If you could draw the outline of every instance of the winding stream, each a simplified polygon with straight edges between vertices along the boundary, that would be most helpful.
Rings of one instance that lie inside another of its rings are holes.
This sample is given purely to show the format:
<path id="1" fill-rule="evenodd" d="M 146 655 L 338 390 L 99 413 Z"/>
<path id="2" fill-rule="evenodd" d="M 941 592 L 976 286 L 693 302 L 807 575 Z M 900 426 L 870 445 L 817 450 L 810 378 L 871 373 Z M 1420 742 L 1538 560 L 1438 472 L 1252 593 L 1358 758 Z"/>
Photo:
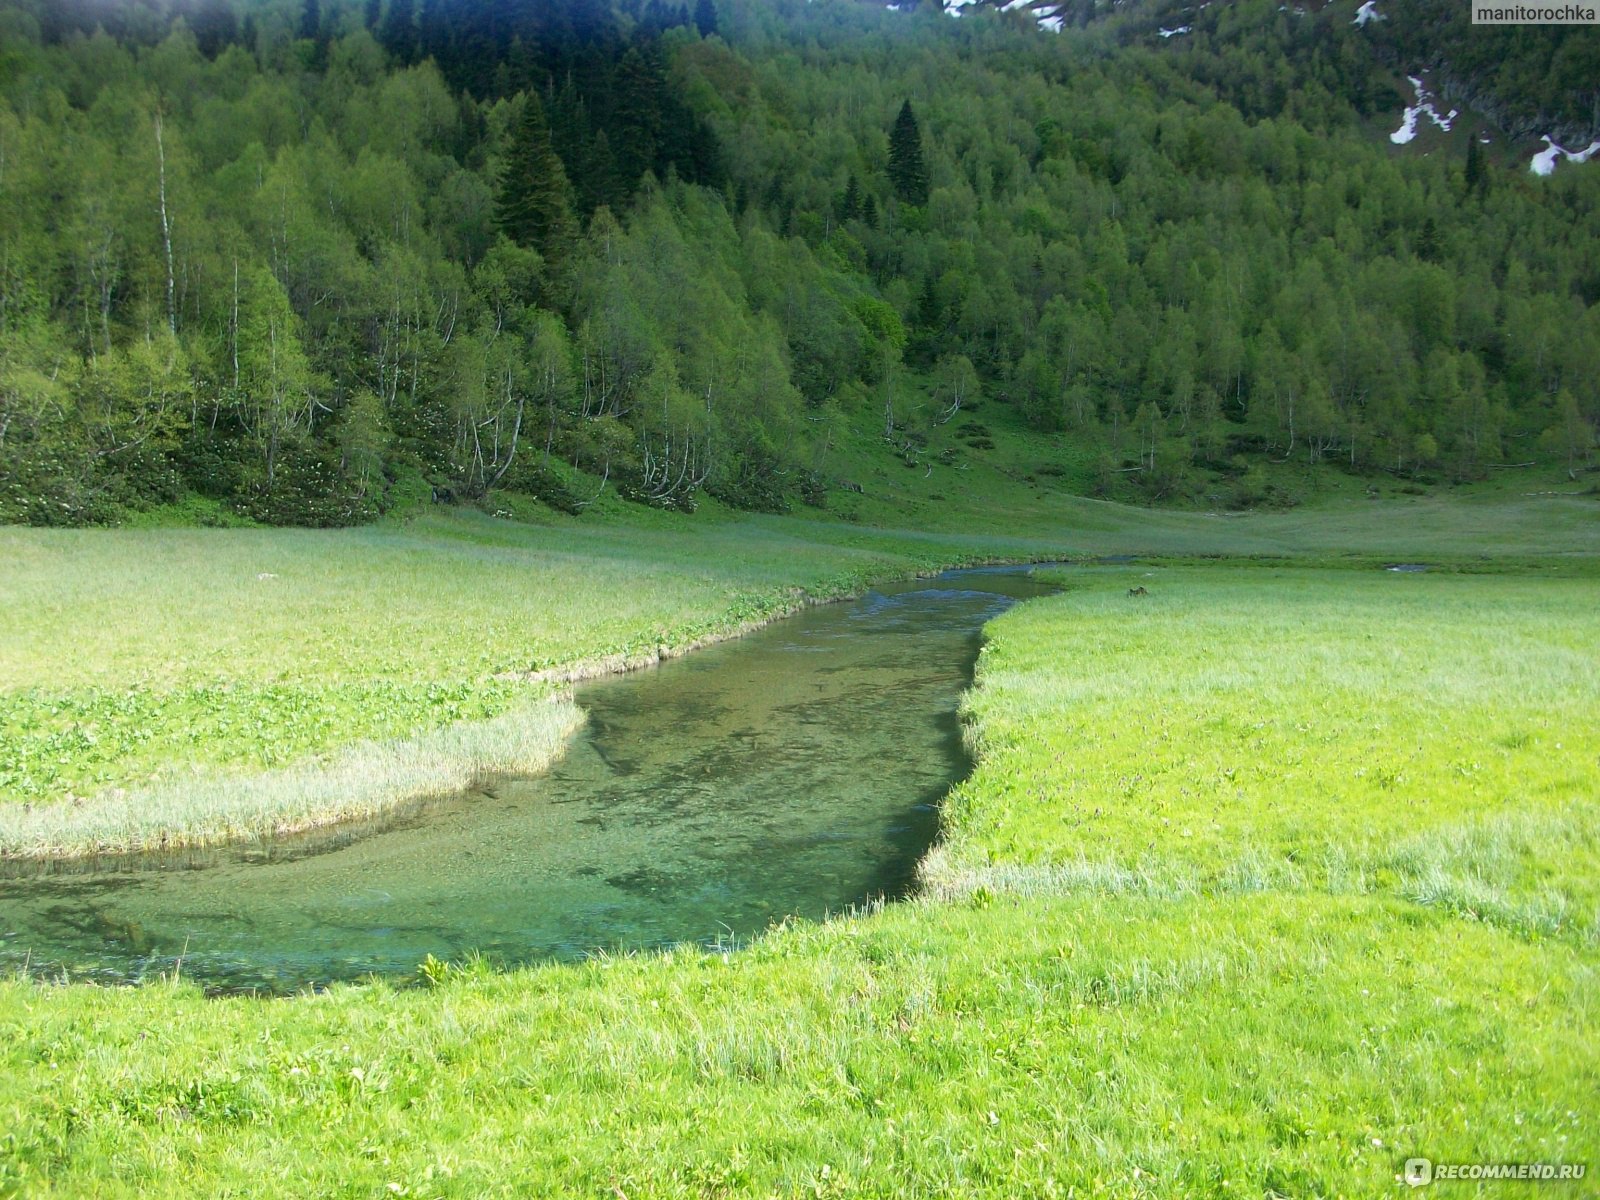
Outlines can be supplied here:
<path id="1" fill-rule="evenodd" d="M 282 991 L 375 973 L 411 975 L 429 954 L 449 961 L 475 951 L 505 963 L 686 942 L 713 944 L 747 938 L 789 914 L 816 918 L 875 897 L 903 895 L 936 831 L 939 800 L 967 768 L 957 716 L 958 695 L 970 682 L 983 624 L 1017 600 L 1053 590 L 1022 569 L 983 569 L 884 587 L 853 601 L 813 608 L 744 638 L 705 649 L 647 672 L 590 682 L 575 693 L 591 720 L 547 776 L 504 780 L 376 825 L 246 847 L 41 868 L 12 865 L 0 883 L 0 963 L 113 982 L 170 972 L 181 955 L 183 974 L 214 988 Z"/>

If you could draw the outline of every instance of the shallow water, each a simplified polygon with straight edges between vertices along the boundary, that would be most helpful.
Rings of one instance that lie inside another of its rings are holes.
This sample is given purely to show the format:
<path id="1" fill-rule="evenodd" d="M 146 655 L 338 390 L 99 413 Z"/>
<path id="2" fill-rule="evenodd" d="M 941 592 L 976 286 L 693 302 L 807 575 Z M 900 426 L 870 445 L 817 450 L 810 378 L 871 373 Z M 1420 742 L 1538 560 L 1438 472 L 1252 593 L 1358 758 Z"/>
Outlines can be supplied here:
<path id="1" fill-rule="evenodd" d="M 412 974 L 427 955 L 456 960 L 474 950 L 505 964 L 683 942 L 714 944 L 745 939 L 785 916 L 819 917 L 877 897 L 903 895 L 936 831 L 938 803 L 967 769 L 957 715 L 958 696 L 970 681 L 984 623 L 1018 599 L 1050 591 L 1023 569 L 963 571 L 870 592 L 859 600 L 810 609 L 745 638 L 705 649 L 647 672 L 599 681 L 576 689 L 590 722 L 547 776 L 503 780 L 381 824 L 233 849 L 54 867 L 0 878 L 0 961 L 78 977 L 131 980 L 171 971 L 181 955 L 183 975 L 215 988 L 281 991 L 371 974 Z"/>

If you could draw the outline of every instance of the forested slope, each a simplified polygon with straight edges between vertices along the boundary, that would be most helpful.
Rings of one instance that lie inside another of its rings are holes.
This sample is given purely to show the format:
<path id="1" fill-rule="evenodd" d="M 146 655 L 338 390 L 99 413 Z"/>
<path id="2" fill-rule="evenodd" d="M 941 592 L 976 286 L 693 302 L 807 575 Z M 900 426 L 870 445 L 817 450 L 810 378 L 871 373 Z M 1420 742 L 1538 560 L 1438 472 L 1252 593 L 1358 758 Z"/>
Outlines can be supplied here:
<path id="1" fill-rule="evenodd" d="M 1232 4 L 1214 4 L 1209 0 L 927 0 L 953 17 L 982 13 L 1058 33 L 1100 22 L 1113 23 L 1122 42 L 1186 37 L 1208 45 L 1187 61 L 1222 84 L 1227 77 L 1205 68 L 1224 43 L 1233 73 L 1243 74 L 1242 107 L 1277 114 L 1291 101 L 1283 59 L 1301 70 L 1312 66 L 1320 84 L 1365 114 L 1376 106 L 1397 109 L 1411 97 L 1392 88 L 1397 78 L 1415 72 L 1436 72 L 1447 101 L 1466 100 L 1495 124 L 1495 131 L 1519 140 L 1547 133 L 1582 146 L 1600 136 L 1600 39 L 1583 27 L 1552 25 L 1473 25 L 1470 6 L 1447 0 L 1314 0 L 1278 7 L 1279 19 L 1265 24 L 1256 15 L 1241 22 Z"/>
<path id="2" fill-rule="evenodd" d="M 659 507 L 691 508 L 702 491 L 751 509 L 827 503 L 837 431 L 874 429 L 890 455 L 962 486 L 960 455 L 929 449 L 975 403 L 1000 407 L 1096 465 L 1087 484 L 1102 493 L 1182 501 L 1285 460 L 1313 469 L 1473 479 L 1506 462 L 1589 463 L 1600 409 L 1600 168 L 1566 167 L 1547 180 L 1455 141 L 1425 155 L 1397 153 L 1381 134 L 1395 95 L 1338 4 L 1309 19 L 1260 0 L 1215 7 L 1192 36 L 1151 37 L 1151 10 L 1049 34 L 1021 14 L 906 12 L 836 0 L 647 4 L 301 0 L 118 5 L 6 1 L 0 27 L 0 520 L 99 522 L 199 494 L 203 513 L 309 525 L 360 522 L 404 501 L 522 491 L 572 511 L 606 487 Z M 1246 483 L 1228 492 L 1240 504 L 1267 494 Z"/>

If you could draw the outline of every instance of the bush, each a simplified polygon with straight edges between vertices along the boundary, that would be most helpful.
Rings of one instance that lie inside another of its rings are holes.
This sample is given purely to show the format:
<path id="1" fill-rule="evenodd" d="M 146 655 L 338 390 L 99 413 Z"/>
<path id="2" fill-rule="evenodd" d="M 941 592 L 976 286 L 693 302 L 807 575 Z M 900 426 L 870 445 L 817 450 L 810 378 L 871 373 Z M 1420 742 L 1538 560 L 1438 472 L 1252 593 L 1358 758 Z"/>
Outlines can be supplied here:
<path id="1" fill-rule="evenodd" d="M 573 515 L 581 514 L 588 498 L 581 493 L 565 464 L 554 459 L 545 462 L 541 456 L 532 457 L 526 464 L 517 464 L 508 472 L 499 485 L 503 490 L 517 492 L 531 497 L 556 510 Z"/>
<path id="2" fill-rule="evenodd" d="M 827 507 L 828 486 L 824 477 L 816 471 L 806 471 L 801 476 L 799 489 L 802 502 L 811 507 L 822 509 Z"/>
<path id="3" fill-rule="evenodd" d="M 72 526 L 115 522 L 120 510 L 105 480 L 97 476 L 93 460 L 66 447 L 52 447 L 32 442 L 13 442 L 6 444 L 4 457 L 0 459 L 0 522 L 47 526 Z"/>
<path id="4" fill-rule="evenodd" d="M 788 512 L 791 506 L 788 493 L 795 474 L 768 445 L 759 441 L 750 441 L 733 453 L 713 475 L 706 490 L 719 500 L 733 508 L 760 512 Z"/>
<path id="5" fill-rule="evenodd" d="M 315 445 L 286 449 L 276 466 L 270 487 L 262 475 L 233 500 L 236 510 L 262 524 L 313 527 L 339 527 L 369 522 L 382 514 L 380 495 L 373 492 L 357 493 L 339 469 L 338 462 L 329 451 Z"/>

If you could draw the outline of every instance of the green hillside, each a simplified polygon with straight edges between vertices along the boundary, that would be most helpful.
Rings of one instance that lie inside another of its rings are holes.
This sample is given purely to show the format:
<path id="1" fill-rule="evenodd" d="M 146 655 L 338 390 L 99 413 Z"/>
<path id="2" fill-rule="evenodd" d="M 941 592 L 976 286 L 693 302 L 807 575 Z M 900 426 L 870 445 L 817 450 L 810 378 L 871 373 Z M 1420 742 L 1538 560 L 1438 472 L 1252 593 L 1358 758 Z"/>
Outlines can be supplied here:
<path id="1" fill-rule="evenodd" d="M 1435 65 L 1460 31 L 1423 46 L 1424 12 L 1357 26 L 1339 5 L 1301 14 L 1256 1 L 1199 12 L 1182 36 L 1158 37 L 1165 10 L 1142 8 L 1050 35 L 1028 14 L 908 12 L 846 3 L 696 6 L 356 3 L 102 7 L 7 2 L 1 94 L 0 518 L 36 524 L 114 523 L 162 506 L 276 524 L 356 524 L 423 499 L 477 503 L 498 490 L 578 513 L 607 491 L 643 505 L 690 510 L 704 498 L 769 512 L 850 499 L 836 449 L 877 440 L 877 464 L 945 474 L 970 452 L 1074 494 L 1210 508 L 1287 504 L 1343 475 L 1377 487 L 1479 479 L 1513 463 L 1558 464 L 1583 484 L 1600 412 L 1600 268 L 1592 235 L 1596 172 L 1570 163 L 1539 179 L 1507 145 L 1482 146 L 1468 117 L 1447 135 L 1423 113 L 1416 145 L 1392 145 L 1413 70 Z M 1525 111 L 1562 92 L 1564 75 L 1506 90 Z M 1559 61 L 1584 61 L 1580 30 Z"/>

